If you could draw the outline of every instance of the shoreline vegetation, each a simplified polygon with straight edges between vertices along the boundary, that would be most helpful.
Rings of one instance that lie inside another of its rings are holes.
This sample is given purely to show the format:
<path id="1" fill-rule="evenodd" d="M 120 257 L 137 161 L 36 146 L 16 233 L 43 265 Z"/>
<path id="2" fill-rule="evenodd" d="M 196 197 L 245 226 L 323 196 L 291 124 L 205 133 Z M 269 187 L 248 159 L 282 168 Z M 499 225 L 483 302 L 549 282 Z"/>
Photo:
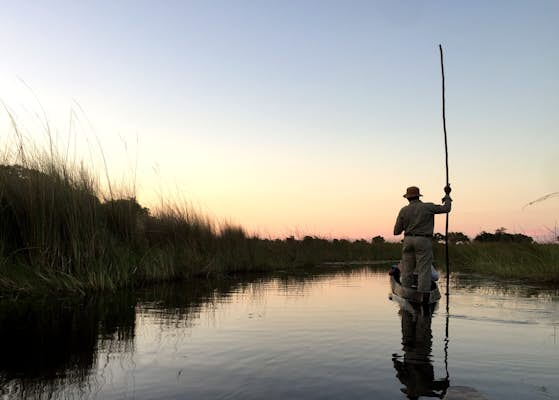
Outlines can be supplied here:
<path id="1" fill-rule="evenodd" d="M 39 157 L 33 162 L 26 161 L 21 148 L 21 155 L 19 163 L 0 162 L 0 292 L 68 291 L 82 293 L 93 290 L 111 290 L 157 282 L 184 280 L 199 276 L 207 277 L 249 272 L 264 272 L 319 268 L 325 262 L 397 260 L 401 254 L 401 243 L 388 243 L 378 236 L 369 241 L 362 240 L 326 239 L 307 236 L 303 238 L 269 239 L 248 235 L 242 227 L 229 224 L 217 224 L 181 203 L 168 203 L 153 211 L 141 206 L 133 196 L 116 197 L 112 187 L 110 196 L 103 196 L 96 178 L 81 164 L 76 166 L 54 156 Z M 559 283 L 559 245 L 530 243 L 473 243 L 451 244 L 450 251 L 453 272 L 473 272 L 504 279 L 519 279 L 545 283 Z M 436 264 L 440 270 L 444 270 L 444 246 L 435 243 Z"/>

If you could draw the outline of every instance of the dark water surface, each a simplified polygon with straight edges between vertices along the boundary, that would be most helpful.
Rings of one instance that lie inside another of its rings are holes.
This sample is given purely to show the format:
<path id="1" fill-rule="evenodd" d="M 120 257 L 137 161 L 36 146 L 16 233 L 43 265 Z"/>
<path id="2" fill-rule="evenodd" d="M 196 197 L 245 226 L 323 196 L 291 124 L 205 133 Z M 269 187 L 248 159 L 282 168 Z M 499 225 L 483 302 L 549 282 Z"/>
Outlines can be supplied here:
<path id="1" fill-rule="evenodd" d="M 102 399 L 405 399 L 409 395 L 443 395 L 447 386 L 471 386 L 491 399 L 559 399 L 559 292 L 509 284 L 504 285 L 462 276 L 453 278 L 449 319 L 443 301 L 433 315 L 412 309 L 403 309 L 396 303 L 388 300 L 388 277 L 384 270 L 356 269 L 350 271 L 307 276 L 254 278 L 241 280 L 199 281 L 181 285 L 163 285 L 133 292 L 128 291 L 73 300 L 0 300 L 0 398 Z"/>

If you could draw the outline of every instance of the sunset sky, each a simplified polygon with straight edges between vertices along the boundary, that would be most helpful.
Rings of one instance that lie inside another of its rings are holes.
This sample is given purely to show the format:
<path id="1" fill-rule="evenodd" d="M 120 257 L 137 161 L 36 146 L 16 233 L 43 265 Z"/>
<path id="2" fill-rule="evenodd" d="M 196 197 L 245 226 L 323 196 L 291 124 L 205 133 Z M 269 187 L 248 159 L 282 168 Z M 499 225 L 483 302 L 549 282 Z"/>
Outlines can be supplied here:
<path id="1" fill-rule="evenodd" d="M 139 202 L 153 208 L 163 198 L 182 198 L 214 219 L 241 224 L 251 232 L 272 237 L 309 234 L 329 237 L 368 238 L 380 234 L 393 241 L 392 229 L 397 212 L 407 202 L 401 197 L 408 185 L 419 185 L 426 201 L 440 202 L 445 182 L 443 132 L 441 118 L 441 85 L 438 44 L 444 46 L 447 87 L 447 120 L 453 205 L 449 229 L 471 235 L 500 228 L 549 239 L 559 219 L 559 196 L 523 209 L 525 204 L 559 188 L 559 1 L 425 1 L 18 1 L 0 1 L 0 98 L 30 141 L 45 143 L 45 114 L 59 148 L 101 170 L 99 148 L 101 144 L 113 183 L 136 181 Z M 0 138 L 5 147 L 13 143 L 14 134 L 8 114 L 0 109 Z M 442 215 L 437 224 L 439 232 L 444 227 Z"/>

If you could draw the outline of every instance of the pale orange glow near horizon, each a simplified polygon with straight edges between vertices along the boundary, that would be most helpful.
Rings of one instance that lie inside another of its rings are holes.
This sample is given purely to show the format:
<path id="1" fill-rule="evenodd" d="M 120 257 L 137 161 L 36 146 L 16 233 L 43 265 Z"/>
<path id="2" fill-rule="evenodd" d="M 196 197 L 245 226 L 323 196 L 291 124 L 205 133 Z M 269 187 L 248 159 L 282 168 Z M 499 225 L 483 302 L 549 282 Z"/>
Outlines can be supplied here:
<path id="1" fill-rule="evenodd" d="M 366 170 L 360 171 L 336 170 L 330 173 L 314 170 L 308 165 L 296 165 L 269 171 L 262 165 L 258 170 L 217 167 L 206 175 L 192 177 L 184 176 L 182 183 L 183 191 L 178 189 L 194 207 L 218 221 L 226 221 L 241 225 L 251 233 L 270 238 L 293 236 L 300 237 L 307 235 L 329 238 L 369 239 L 378 234 L 392 241 L 398 241 L 402 237 L 394 237 L 392 231 L 397 212 L 408 202 L 401 196 L 408 185 L 419 184 L 424 195 L 422 200 L 439 203 L 443 195 L 442 186 L 426 182 L 392 180 L 390 175 L 378 178 Z M 534 199 L 495 185 L 493 195 L 480 196 L 484 191 L 483 186 L 471 179 L 453 184 L 453 210 L 450 215 L 450 231 L 462 231 L 472 237 L 483 231 L 492 232 L 504 226 L 510 233 L 524 233 L 541 240 L 550 240 L 554 239 L 555 220 L 558 198 L 522 209 L 524 205 Z M 156 204 L 161 200 L 148 190 L 142 190 L 139 198 L 145 198 L 148 204 Z M 437 215 L 435 231 L 444 232 L 445 215 Z M 444 180 L 443 170 L 437 179 Z M 374 182 L 367 186 L 362 182 Z M 223 182 L 219 186 L 213 182 Z"/>

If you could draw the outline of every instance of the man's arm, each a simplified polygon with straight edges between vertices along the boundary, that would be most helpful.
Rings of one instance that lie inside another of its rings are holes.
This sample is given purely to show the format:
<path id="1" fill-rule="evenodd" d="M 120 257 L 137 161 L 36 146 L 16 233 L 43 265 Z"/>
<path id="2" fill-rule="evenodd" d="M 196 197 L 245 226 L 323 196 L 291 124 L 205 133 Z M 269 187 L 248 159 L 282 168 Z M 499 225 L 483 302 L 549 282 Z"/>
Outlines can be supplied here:
<path id="1" fill-rule="evenodd" d="M 400 235 L 404 230 L 403 218 L 402 214 L 402 210 L 400 210 L 399 214 L 398 214 L 394 228 L 394 235 Z"/>
<path id="2" fill-rule="evenodd" d="M 452 190 L 450 186 L 448 185 L 444 187 L 445 197 L 441 200 L 443 201 L 443 205 L 436 205 L 432 203 L 428 203 L 429 205 L 429 210 L 435 214 L 445 213 L 449 213 L 451 211 L 451 207 L 452 199 L 450 198 L 450 194 Z"/>
<path id="3" fill-rule="evenodd" d="M 443 205 L 438 205 L 431 203 L 425 203 L 429 205 L 429 210 L 433 213 L 435 214 L 448 213 L 451 211 L 451 206 L 452 200 L 448 194 L 441 200 L 443 201 Z"/>

